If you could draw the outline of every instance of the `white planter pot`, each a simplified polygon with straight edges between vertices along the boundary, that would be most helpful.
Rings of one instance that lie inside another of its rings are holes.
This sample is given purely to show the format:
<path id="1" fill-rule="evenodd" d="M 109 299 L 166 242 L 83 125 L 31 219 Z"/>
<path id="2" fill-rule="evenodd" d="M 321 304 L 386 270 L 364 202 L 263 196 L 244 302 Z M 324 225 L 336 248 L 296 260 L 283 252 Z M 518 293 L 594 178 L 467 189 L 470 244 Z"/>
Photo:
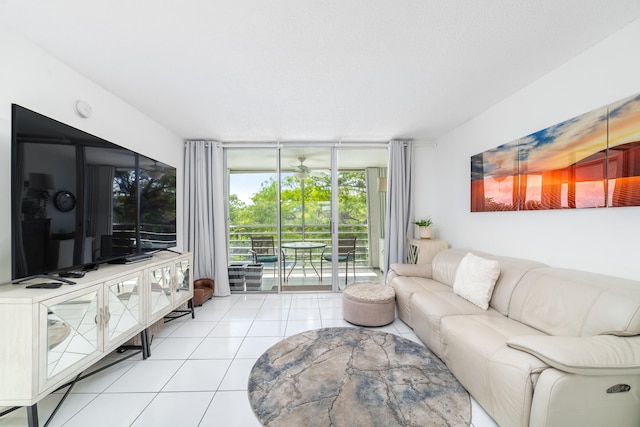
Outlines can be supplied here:
<path id="1" fill-rule="evenodd" d="M 419 227 L 419 234 L 421 239 L 431 239 L 432 237 L 432 227 L 430 226 L 426 227 Z"/>

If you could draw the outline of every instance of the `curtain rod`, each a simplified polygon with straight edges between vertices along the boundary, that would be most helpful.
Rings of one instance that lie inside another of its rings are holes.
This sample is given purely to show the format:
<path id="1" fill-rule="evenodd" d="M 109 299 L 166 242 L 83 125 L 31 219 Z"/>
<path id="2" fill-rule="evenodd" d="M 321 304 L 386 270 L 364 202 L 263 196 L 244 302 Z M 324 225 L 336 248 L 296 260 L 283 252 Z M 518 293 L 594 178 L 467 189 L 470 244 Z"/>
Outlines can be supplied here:
<path id="1" fill-rule="evenodd" d="M 386 148 L 390 143 L 387 141 L 299 141 L 225 141 L 223 142 L 218 142 L 216 147 L 227 148 L 303 148 L 315 146 L 316 147 L 321 146 L 342 148 L 347 147 L 382 147 Z"/>
<path id="2" fill-rule="evenodd" d="M 272 141 L 222 141 L 198 139 L 185 140 L 185 145 L 190 142 L 202 142 L 208 145 L 213 144 L 219 148 L 296 148 L 319 147 L 356 148 L 387 148 L 391 141 Z M 407 146 L 406 142 L 402 145 Z"/>

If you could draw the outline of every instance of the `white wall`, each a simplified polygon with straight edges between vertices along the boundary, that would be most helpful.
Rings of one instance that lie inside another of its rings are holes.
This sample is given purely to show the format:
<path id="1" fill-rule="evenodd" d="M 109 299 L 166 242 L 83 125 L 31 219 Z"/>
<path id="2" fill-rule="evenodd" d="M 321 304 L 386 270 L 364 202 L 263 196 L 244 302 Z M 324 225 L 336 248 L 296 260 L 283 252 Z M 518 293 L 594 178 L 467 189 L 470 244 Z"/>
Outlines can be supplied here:
<path id="1" fill-rule="evenodd" d="M 432 215 L 438 224 L 438 237 L 447 240 L 451 246 L 474 248 L 496 254 L 534 259 L 556 266 L 580 269 L 631 278 L 640 279 L 639 247 L 640 233 L 640 207 L 510 212 L 470 213 L 470 157 L 476 154 L 634 94 L 640 92 L 640 58 L 637 53 L 640 36 L 640 20 L 634 22 L 542 78 L 436 141 L 435 151 L 430 153 L 426 147 L 419 152 L 422 157 L 434 155 L 436 161 L 428 160 L 434 169 L 418 168 L 416 182 L 431 180 L 437 184 L 433 191 L 421 193 L 416 208 L 416 216 Z"/>
<path id="2" fill-rule="evenodd" d="M 117 144 L 141 153 L 177 168 L 178 199 L 177 204 L 178 249 L 182 249 L 183 151 L 182 139 L 121 100 L 0 24 L 0 56 L 2 65 L 0 69 L 0 193 L 4 201 L 0 206 L 0 283 L 11 279 L 11 250 L 10 246 L 11 232 L 10 193 L 11 173 L 11 103 L 17 104 Z M 73 105 L 78 98 L 86 101 L 93 107 L 93 115 L 86 120 L 74 114 Z"/>

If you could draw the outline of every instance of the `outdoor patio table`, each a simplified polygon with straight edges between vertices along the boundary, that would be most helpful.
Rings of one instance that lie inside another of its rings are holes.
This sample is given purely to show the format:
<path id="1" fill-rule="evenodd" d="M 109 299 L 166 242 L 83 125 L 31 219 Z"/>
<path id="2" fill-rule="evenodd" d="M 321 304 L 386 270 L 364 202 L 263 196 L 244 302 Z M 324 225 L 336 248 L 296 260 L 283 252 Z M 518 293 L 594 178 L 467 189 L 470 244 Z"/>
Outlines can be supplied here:
<path id="1" fill-rule="evenodd" d="M 298 261 L 299 257 L 298 252 L 301 251 L 302 255 L 300 258 L 303 263 L 303 272 L 304 270 L 304 255 L 308 250 L 308 255 L 309 261 L 319 279 L 320 277 L 318 271 L 313 263 L 312 252 L 315 249 L 321 249 L 326 247 L 326 243 L 303 241 L 294 242 L 282 243 L 281 247 L 284 249 L 289 249 L 294 250 L 294 261 L 286 277 L 287 281 Z"/>

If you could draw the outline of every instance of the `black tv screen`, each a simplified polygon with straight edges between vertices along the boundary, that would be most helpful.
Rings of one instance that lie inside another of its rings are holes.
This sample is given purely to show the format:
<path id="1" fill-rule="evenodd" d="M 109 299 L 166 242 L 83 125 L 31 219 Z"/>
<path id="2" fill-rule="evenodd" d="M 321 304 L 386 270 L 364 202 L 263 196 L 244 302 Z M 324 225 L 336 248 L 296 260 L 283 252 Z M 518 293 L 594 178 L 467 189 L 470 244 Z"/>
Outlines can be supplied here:
<path id="1" fill-rule="evenodd" d="M 80 269 L 142 253 L 173 247 L 176 243 L 176 169 L 172 167 L 14 104 L 12 110 L 12 279 Z"/>

